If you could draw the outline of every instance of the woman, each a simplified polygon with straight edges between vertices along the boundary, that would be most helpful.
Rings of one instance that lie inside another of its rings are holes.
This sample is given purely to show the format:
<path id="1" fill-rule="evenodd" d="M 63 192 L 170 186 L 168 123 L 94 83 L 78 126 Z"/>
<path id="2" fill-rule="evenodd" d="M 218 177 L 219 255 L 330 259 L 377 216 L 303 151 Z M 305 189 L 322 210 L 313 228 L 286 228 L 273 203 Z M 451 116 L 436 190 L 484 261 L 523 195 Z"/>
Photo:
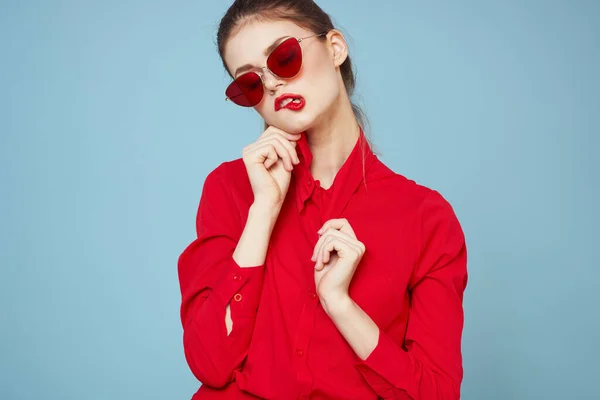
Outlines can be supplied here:
<path id="1" fill-rule="evenodd" d="M 226 90 L 227 100 L 242 106 L 253 107 L 265 121 L 266 130 L 242 151 L 242 158 L 222 163 L 206 177 L 196 219 L 197 237 L 180 255 L 178 266 L 182 297 L 181 314 L 185 355 L 191 370 L 203 384 L 192 399 L 309 399 L 458 399 L 462 377 L 461 340 L 463 324 L 462 300 L 467 280 L 465 239 L 451 205 L 438 193 L 392 171 L 377 158 L 364 134 L 360 110 L 349 100 L 355 84 L 346 41 L 333 26 L 328 15 L 310 0 L 237 0 L 222 19 L 218 33 L 218 47 L 225 67 L 234 80 Z"/>

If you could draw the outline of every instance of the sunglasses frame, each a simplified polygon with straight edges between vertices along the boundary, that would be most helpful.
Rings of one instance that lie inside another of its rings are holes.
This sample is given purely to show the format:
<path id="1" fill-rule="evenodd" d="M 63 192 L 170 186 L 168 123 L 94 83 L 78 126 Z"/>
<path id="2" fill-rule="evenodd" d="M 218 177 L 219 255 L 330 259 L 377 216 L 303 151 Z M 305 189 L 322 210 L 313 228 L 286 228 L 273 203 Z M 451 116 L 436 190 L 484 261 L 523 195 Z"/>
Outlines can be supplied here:
<path id="1" fill-rule="evenodd" d="M 239 78 L 245 74 L 254 73 L 258 75 L 260 79 L 263 86 L 263 97 L 264 95 L 264 79 L 263 81 L 264 69 L 270 70 L 269 72 L 280 79 L 292 79 L 297 75 L 300 70 L 293 76 L 285 78 L 279 76 L 269 69 L 267 65 L 264 66 L 259 68 L 262 70 L 259 72 L 253 71 L 249 71 L 242 74 L 233 80 L 227 87 L 227 88 Z M 293 38 L 297 40 L 299 44 L 305 39 L 327 35 L 327 31 L 323 33 L 315 34 L 308 36 L 300 38 L 296 38 L 292 36 L 288 36 L 284 37 L 276 47 L 267 55 L 266 60 L 268 60 L 272 53 L 283 43 L 291 38 Z M 231 100 L 234 104 L 239 105 L 232 100 L 226 95 L 225 101 Z M 301 53 L 301 57 L 303 56 L 302 49 L 300 47 Z M 249 107 L 254 107 L 252 106 L 246 106 Z M 262 95 L 261 100 L 262 102 Z"/>

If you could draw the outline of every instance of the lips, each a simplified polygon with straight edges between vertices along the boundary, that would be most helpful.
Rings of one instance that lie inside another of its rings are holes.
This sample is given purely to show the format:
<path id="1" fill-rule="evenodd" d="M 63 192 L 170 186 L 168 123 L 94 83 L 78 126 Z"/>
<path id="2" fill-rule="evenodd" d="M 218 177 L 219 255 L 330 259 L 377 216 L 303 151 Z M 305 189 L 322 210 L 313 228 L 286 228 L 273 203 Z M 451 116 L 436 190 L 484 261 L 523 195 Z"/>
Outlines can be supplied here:
<path id="1" fill-rule="evenodd" d="M 295 111 L 299 111 L 304 107 L 306 103 L 304 98 L 300 95 L 296 94 L 286 93 L 276 98 L 274 104 L 274 108 L 276 112 L 284 108 Z"/>

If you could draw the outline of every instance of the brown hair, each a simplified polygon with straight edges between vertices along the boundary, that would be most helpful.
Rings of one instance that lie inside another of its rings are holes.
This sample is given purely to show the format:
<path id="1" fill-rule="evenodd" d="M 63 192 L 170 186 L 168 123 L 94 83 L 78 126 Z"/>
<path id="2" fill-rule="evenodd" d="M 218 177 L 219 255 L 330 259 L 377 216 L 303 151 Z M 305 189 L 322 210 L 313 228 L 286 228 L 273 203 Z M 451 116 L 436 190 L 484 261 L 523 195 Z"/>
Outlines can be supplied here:
<path id="1" fill-rule="evenodd" d="M 224 59 L 225 46 L 229 38 L 247 24 L 254 21 L 265 21 L 288 20 L 316 34 L 327 32 L 334 28 L 330 16 L 325 12 L 312 0 L 235 0 L 223 17 L 220 22 L 217 34 L 217 41 L 218 51 L 225 69 L 231 76 Z M 355 74 L 349 54 L 340 67 L 341 75 L 349 98 L 354 94 L 355 84 Z M 367 129 L 369 122 L 364 112 L 355 102 L 351 101 L 353 111 L 358 123 L 363 130 L 371 148 L 375 152 L 373 145 L 367 136 L 369 133 Z M 322 36 L 315 39 L 320 40 L 326 40 Z M 267 125 L 265 121 L 265 130 Z"/>

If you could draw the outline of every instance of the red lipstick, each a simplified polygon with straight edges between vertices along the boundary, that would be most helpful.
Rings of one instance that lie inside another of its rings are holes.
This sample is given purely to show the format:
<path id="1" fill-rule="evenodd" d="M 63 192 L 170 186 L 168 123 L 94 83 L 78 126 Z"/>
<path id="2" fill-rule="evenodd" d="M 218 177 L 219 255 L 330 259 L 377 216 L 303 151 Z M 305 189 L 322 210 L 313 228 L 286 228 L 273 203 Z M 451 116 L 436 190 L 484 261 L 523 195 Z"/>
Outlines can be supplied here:
<path id="1" fill-rule="evenodd" d="M 285 93 L 275 99 L 274 106 L 275 111 L 278 111 L 283 108 L 288 109 L 294 111 L 298 111 L 305 107 L 306 101 L 302 96 L 295 94 Z M 285 99 L 291 99 L 294 101 L 289 101 L 285 107 L 282 107 L 281 104 Z"/>

